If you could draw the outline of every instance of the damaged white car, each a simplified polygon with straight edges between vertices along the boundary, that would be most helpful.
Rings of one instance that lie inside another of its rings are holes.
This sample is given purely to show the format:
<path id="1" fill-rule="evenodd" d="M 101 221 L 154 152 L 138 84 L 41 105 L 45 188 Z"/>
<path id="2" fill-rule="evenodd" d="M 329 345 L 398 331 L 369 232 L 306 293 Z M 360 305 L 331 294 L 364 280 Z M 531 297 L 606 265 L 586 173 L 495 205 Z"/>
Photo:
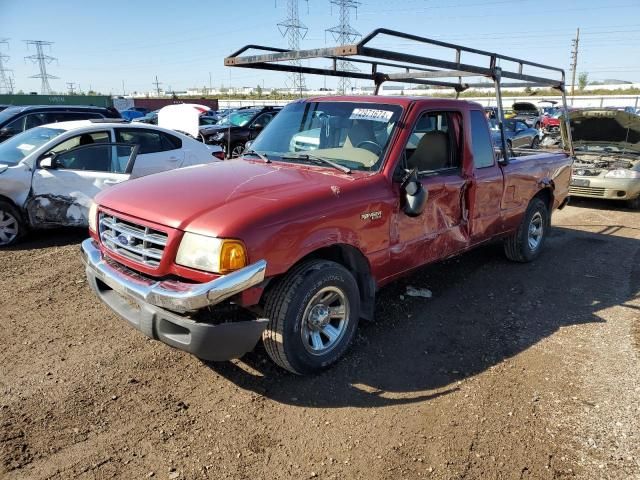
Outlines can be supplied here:
<path id="1" fill-rule="evenodd" d="M 575 155 L 569 192 L 571 196 L 586 197 L 625 201 L 630 208 L 640 209 L 640 116 L 619 110 L 607 109 L 587 109 L 570 112 L 570 121 Z"/>
<path id="2" fill-rule="evenodd" d="M 216 162 L 223 156 L 222 149 L 204 144 L 177 132 L 150 125 L 87 120 L 50 124 L 30 129 L 0 144 L 0 247 L 14 244 L 25 234 L 28 228 L 44 228 L 58 226 L 88 226 L 88 212 L 94 196 L 106 187 L 134 178 L 187 166 Z"/>

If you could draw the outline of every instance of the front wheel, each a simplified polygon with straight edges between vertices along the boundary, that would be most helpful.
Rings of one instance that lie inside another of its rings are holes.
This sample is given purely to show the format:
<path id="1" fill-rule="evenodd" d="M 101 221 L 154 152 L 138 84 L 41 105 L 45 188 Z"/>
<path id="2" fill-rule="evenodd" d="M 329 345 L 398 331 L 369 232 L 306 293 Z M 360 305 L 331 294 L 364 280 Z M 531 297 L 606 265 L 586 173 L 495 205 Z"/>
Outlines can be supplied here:
<path id="1" fill-rule="evenodd" d="M 533 139 L 531 146 L 532 149 L 538 149 L 540 145 L 540 140 L 538 136 L 535 136 Z"/>
<path id="2" fill-rule="evenodd" d="M 232 145 L 230 155 L 228 155 L 228 158 L 236 158 L 240 156 L 241 156 L 245 149 L 245 147 L 244 143 L 240 142 L 237 143 Z"/>
<path id="3" fill-rule="evenodd" d="M 19 211 L 11 203 L 4 201 L 0 201 L 0 247 L 5 247 L 15 244 L 24 235 L 26 228 Z"/>
<path id="4" fill-rule="evenodd" d="M 504 240 L 504 251 L 508 259 L 518 262 L 530 262 L 537 258 L 540 254 L 543 248 L 550 226 L 550 216 L 545 202 L 538 198 L 534 198 L 530 203 L 526 211 L 516 232 Z"/>
<path id="5" fill-rule="evenodd" d="M 281 367 L 297 374 L 309 374 L 325 369 L 342 357 L 348 348 L 355 334 L 360 312 L 359 289 L 353 275 L 339 263 L 323 260 L 310 260 L 296 267 L 277 283 L 267 296 L 265 306 L 265 312 L 270 321 L 262 337 L 265 348 L 272 360 Z"/>

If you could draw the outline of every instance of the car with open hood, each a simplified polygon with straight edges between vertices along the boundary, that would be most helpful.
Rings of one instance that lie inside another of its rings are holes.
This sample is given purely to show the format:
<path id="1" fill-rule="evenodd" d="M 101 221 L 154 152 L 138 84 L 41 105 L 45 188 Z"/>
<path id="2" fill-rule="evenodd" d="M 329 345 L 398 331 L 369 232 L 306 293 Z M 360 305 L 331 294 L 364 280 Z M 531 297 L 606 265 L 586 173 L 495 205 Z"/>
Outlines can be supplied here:
<path id="1" fill-rule="evenodd" d="M 614 109 L 586 109 L 570 112 L 571 132 L 575 153 L 570 190 L 572 196 L 588 197 L 622 201 L 626 201 L 629 206 L 635 209 L 640 209 L 640 115 Z M 566 132 L 563 128 L 563 136 L 566 140 Z"/>

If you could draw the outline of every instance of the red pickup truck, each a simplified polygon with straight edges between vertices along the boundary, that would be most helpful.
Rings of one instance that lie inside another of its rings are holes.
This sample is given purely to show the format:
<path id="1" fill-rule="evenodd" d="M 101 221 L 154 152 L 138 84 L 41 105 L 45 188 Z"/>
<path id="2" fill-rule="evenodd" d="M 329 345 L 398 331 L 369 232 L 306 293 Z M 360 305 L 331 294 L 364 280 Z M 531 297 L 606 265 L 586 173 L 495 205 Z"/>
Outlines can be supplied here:
<path id="1" fill-rule="evenodd" d="M 492 240 L 502 239 L 507 258 L 520 262 L 533 261 L 542 251 L 549 229 L 551 212 L 566 203 L 571 171 L 571 158 L 565 153 L 539 153 L 498 162 L 482 106 L 464 101 L 401 97 L 316 97 L 294 102 L 285 107 L 240 158 L 207 166 L 192 167 L 142 178 L 112 188 L 98 195 L 90 215 L 90 238 L 81 245 L 90 285 L 101 300 L 145 335 L 208 360 L 223 360 L 242 356 L 262 338 L 268 354 L 279 366 L 301 375 L 318 371 L 338 360 L 351 344 L 359 319 L 374 319 L 374 301 L 378 288 L 425 265 L 450 257 Z"/>

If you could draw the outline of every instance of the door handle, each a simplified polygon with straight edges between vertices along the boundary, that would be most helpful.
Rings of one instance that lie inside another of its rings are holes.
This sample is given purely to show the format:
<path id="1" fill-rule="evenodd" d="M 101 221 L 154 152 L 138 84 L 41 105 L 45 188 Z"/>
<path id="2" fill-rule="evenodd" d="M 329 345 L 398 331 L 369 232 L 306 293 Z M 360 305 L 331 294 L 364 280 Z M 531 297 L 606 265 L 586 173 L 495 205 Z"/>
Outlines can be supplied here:
<path id="1" fill-rule="evenodd" d="M 174 161 L 174 162 L 179 160 L 179 158 L 174 156 L 170 157 L 167 159 L 170 161 Z"/>
<path id="2" fill-rule="evenodd" d="M 106 181 L 105 179 L 103 183 L 106 185 L 112 185 L 117 184 L 121 182 L 120 180 L 111 180 L 107 179 Z"/>

